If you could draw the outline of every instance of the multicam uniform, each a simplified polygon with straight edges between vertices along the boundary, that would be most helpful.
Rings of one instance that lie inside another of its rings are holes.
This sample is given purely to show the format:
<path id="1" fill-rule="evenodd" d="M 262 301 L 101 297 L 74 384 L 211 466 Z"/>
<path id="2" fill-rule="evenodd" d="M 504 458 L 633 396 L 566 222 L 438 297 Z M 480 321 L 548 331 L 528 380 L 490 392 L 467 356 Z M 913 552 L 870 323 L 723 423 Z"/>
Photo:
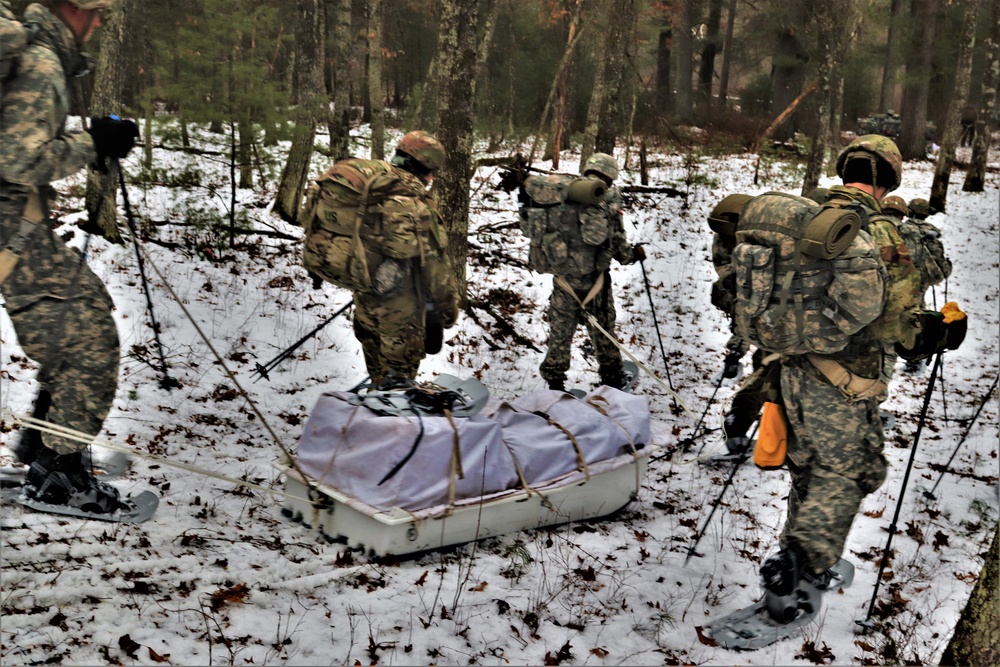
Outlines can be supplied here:
<path id="1" fill-rule="evenodd" d="M 547 353 L 540 367 L 540 374 L 550 385 L 561 386 L 566 381 L 566 371 L 570 368 L 572 339 L 581 321 L 586 325 L 598 362 L 601 382 L 614 386 L 621 386 L 623 366 L 620 349 L 583 316 L 580 305 L 600 278 L 604 280 L 600 291 L 586 303 L 586 310 L 604 330 L 614 335 L 616 317 L 609 269 L 612 258 L 623 264 L 630 264 L 636 261 L 633 246 L 629 245 L 624 231 L 622 214 L 623 200 L 618 186 L 611 185 L 606 191 L 600 204 L 607 221 L 607 240 L 594 251 L 582 245 L 570 244 L 568 266 L 581 267 L 581 271 L 561 275 L 573 290 L 575 297 L 558 285 L 554 284 L 548 310 L 550 332 Z"/>
<path id="2" fill-rule="evenodd" d="M 399 377 L 416 378 L 420 363 L 425 356 L 426 308 L 428 302 L 453 321 L 458 309 L 458 293 L 447 250 L 447 235 L 433 200 L 429 194 L 412 200 L 412 213 L 425 237 L 423 242 L 428 251 L 422 257 L 400 263 L 402 274 L 393 278 L 398 287 L 386 293 L 354 291 L 355 314 L 353 326 L 355 334 L 362 346 L 369 377 L 374 384 L 380 383 L 390 369 Z M 402 180 L 411 181 L 414 188 L 422 192 L 425 186 L 415 175 L 397 167 L 392 167 Z"/>
<path id="3" fill-rule="evenodd" d="M 782 358 L 781 391 L 789 427 L 787 464 L 792 478 L 787 520 L 780 539 L 784 547 L 794 540 L 806 553 L 812 570 L 819 573 L 834 565 L 841 556 L 848 533 L 863 497 L 877 489 L 885 479 L 886 463 L 883 454 L 884 438 L 878 405 L 885 395 L 851 402 L 804 357 Z M 878 202 L 870 195 L 854 187 L 834 186 L 828 192 L 828 200 L 848 200 L 862 204 L 872 215 L 867 229 L 879 251 L 889 276 L 883 314 L 857 336 L 857 343 L 831 357 L 857 377 L 877 378 L 888 385 L 896 356 L 891 346 L 898 341 L 912 347 L 919 330 L 913 316 L 919 304 L 919 275 L 891 219 L 881 215 Z"/>
<path id="4" fill-rule="evenodd" d="M 83 58 L 68 27 L 39 4 L 27 8 L 24 19 L 40 26 L 37 38 L 17 59 L 15 76 L 4 82 L 0 102 L 3 121 L 0 131 L 0 246 L 14 251 L 18 258 L 10 274 L 0 281 L 6 309 L 25 353 L 39 364 L 40 394 L 35 413 L 58 425 L 92 434 L 99 432 L 115 396 L 119 358 L 119 339 L 111 311 L 114 305 L 105 286 L 76 251 L 66 246 L 47 221 L 52 182 L 72 175 L 97 158 L 92 138 L 86 133 L 65 130 L 70 101 L 69 77 L 80 68 Z M 87 445 L 52 435 L 45 435 L 45 445 L 62 455 L 82 450 Z M 30 201 L 40 207 L 42 221 L 34 224 L 22 220 Z"/>
<path id="5" fill-rule="evenodd" d="M 914 218 L 909 218 L 902 221 L 899 226 L 899 231 L 910 252 L 911 259 L 919 271 L 921 280 L 920 292 L 922 307 L 927 289 L 940 283 L 950 276 L 952 269 L 952 263 L 946 256 L 942 242 L 940 229 L 928 222 Z"/>

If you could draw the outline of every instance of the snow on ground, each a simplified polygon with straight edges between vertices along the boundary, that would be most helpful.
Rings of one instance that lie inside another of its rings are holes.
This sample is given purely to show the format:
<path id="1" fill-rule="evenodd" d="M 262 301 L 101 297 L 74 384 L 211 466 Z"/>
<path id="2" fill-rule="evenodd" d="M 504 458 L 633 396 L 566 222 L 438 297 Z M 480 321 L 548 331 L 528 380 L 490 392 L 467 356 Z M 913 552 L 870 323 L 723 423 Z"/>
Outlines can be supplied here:
<path id="1" fill-rule="evenodd" d="M 939 389 L 933 393 L 876 608 L 879 631 L 864 637 L 853 634 L 854 621 L 865 618 L 930 373 L 898 376 L 884 407 L 897 418 L 886 444 L 890 477 L 864 504 L 844 553 L 858 568 L 853 587 L 827 596 L 823 612 L 801 635 L 754 652 L 731 653 L 699 642 L 698 628 L 759 598 L 758 566 L 776 547 L 788 486 L 787 472 L 761 472 L 748 462 L 738 470 L 692 560 L 684 559 L 729 471 L 689 462 L 723 447 L 713 432 L 688 453 L 653 461 L 637 500 L 614 519 L 513 534 L 400 562 L 370 560 L 282 516 L 281 497 L 136 456 L 132 472 L 115 484 L 128 493 L 153 489 L 163 498 L 155 519 L 134 527 L 37 514 L 5 501 L 0 529 L 0 659 L 5 664 L 655 664 L 870 664 L 938 661 L 981 567 L 998 515 L 998 398 L 991 398 L 946 472 L 944 468 L 998 371 L 1000 198 L 994 156 L 987 193 L 961 193 L 962 172 L 955 172 L 946 213 L 934 217 L 956 269 L 935 300 L 957 299 L 970 316 L 970 333 L 961 350 L 946 355 Z M 90 238 L 86 258 L 114 294 L 123 354 L 117 399 L 103 435 L 144 452 L 280 490 L 272 465 L 283 447 L 291 450 L 317 397 L 325 390 L 349 388 L 364 379 L 364 364 L 347 316 L 335 320 L 261 381 L 251 374 L 349 300 L 348 293 L 328 285 L 315 292 L 298 261 L 299 244 L 261 234 L 233 251 L 189 223 L 226 207 L 228 167 L 217 159 L 155 149 L 159 181 L 187 173 L 186 189 L 138 183 L 138 154 L 127 159 L 132 207 L 162 243 L 147 242 L 152 299 L 175 390 L 160 389 L 155 347 L 133 249 Z M 654 443 L 672 451 L 705 411 L 705 427 L 716 428 L 735 387 L 722 386 L 711 405 L 712 375 L 721 368 L 727 324 L 707 299 L 712 278 L 707 212 L 725 194 L 779 189 L 796 193 L 802 171 L 781 161 L 766 160 L 754 186 L 755 158 L 660 155 L 652 158 L 651 184 L 687 190 L 687 198 L 640 194 L 631 203 L 625 226 L 632 240 L 648 242 L 645 277 L 639 265 L 613 268 L 619 337 L 660 379 L 644 377 L 638 390 L 650 399 Z M 442 372 L 480 377 L 496 397 L 511 398 L 543 387 L 537 373 L 547 335 L 543 314 L 552 280 L 525 271 L 526 242 L 518 235 L 513 197 L 494 190 L 495 169 L 481 168 L 474 179 L 469 272 L 470 295 L 490 301 L 537 350 L 517 345 L 479 311 L 483 329 L 464 314 L 441 354 L 423 363 L 423 379 Z M 25 413 L 34 397 L 34 366 L 22 356 L 6 314 L 0 320 L 3 408 Z M 238 206 L 259 229 L 301 234 L 267 214 L 274 176 L 268 183 L 238 192 Z M 596 364 L 580 329 L 570 382 L 587 389 L 597 382 Z M 933 164 L 909 163 L 898 195 L 908 199 L 929 194 Z M 61 182 L 64 232 L 75 230 L 81 178 Z M 195 322 L 250 395 L 268 425 L 241 399 L 195 327 Z M 664 384 L 668 378 L 688 410 L 675 409 Z M 638 175 L 626 170 L 622 182 L 637 183 Z M 940 479 L 934 501 L 923 496 Z M 168 291 L 175 291 L 194 323 Z M 575 171 L 571 157 L 560 169 Z"/>

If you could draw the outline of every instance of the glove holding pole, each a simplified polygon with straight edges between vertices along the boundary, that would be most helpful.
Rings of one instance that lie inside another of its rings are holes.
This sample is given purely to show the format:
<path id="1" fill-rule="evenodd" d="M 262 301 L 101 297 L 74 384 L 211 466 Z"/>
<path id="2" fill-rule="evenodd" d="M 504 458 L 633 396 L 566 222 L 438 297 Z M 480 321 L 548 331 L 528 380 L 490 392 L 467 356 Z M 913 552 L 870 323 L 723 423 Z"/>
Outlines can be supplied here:
<path id="1" fill-rule="evenodd" d="M 125 158 L 134 146 L 139 134 L 138 127 L 134 121 L 124 120 L 115 115 L 101 117 L 92 117 L 88 131 L 92 136 L 98 156 L 98 162 L 96 166 L 99 171 L 106 173 L 107 169 L 106 158 L 119 159 Z"/>

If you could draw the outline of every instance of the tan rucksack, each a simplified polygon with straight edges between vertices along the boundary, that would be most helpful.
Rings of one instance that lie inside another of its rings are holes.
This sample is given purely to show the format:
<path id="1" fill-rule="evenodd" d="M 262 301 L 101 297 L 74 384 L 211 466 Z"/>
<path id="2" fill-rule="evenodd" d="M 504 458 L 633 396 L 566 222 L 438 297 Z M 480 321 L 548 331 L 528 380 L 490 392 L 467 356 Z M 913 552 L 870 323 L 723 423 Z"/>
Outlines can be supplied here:
<path id="1" fill-rule="evenodd" d="M 828 203 L 821 206 L 808 199 L 778 192 L 769 192 L 753 198 L 743 207 L 737 230 L 733 259 L 736 276 L 735 326 L 738 335 L 767 352 L 791 355 L 836 353 L 847 347 L 851 337 L 877 318 L 883 310 L 888 275 L 871 237 L 861 228 L 867 221 L 867 213 L 860 207 Z"/>
<path id="2" fill-rule="evenodd" d="M 424 256 L 427 252 L 425 236 L 437 227 L 430 222 L 431 215 L 424 186 L 417 178 L 381 160 L 347 159 L 336 163 L 311 186 L 299 221 L 306 231 L 302 264 L 312 273 L 335 285 L 354 291 L 387 292 L 400 270 L 399 263 L 386 260 L 409 260 Z"/>
<path id="3" fill-rule="evenodd" d="M 609 237 L 609 227 L 607 206 L 602 199 L 608 187 L 599 179 L 562 174 L 528 175 L 523 185 L 527 201 L 520 211 L 521 230 L 530 241 L 528 266 L 534 271 L 556 275 L 584 275 L 606 268 L 599 266 L 598 253 Z"/>

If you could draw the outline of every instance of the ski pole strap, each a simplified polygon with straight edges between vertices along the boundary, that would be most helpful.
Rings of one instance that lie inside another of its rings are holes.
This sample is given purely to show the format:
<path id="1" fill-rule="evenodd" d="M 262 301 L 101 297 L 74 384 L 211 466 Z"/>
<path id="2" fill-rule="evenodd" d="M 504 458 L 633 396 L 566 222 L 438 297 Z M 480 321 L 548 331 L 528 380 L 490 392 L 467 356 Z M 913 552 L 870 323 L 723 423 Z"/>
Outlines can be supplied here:
<path id="1" fill-rule="evenodd" d="M 6 279 L 12 273 L 31 234 L 35 229 L 45 218 L 45 211 L 40 194 L 36 189 L 28 194 L 22 213 L 18 230 L 0 251 L 0 283 L 3 283 Z"/>
<path id="2" fill-rule="evenodd" d="M 806 354 L 808 361 L 828 380 L 835 386 L 848 401 L 852 403 L 878 397 L 888 386 L 880 380 L 861 377 L 853 374 L 838 362 L 828 357 L 814 354 Z"/>

